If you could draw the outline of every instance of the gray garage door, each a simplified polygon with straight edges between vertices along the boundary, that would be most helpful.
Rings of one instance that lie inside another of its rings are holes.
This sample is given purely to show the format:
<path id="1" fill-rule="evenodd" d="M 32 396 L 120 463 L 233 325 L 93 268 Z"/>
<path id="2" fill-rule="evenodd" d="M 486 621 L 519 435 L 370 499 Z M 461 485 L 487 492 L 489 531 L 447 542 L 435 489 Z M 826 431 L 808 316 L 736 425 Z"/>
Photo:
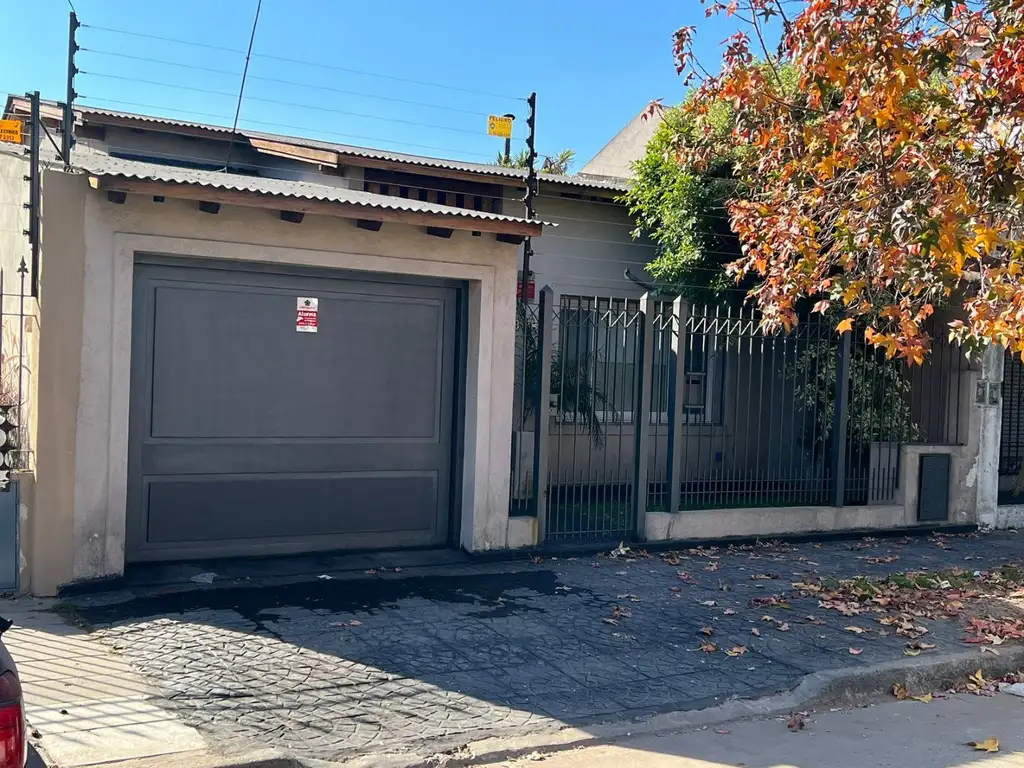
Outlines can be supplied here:
<path id="1" fill-rule="evenodd" d="M 136 264 L 133 314 L 128 555 L 134 561 L 330 550 L 441 545 L 448 539 L 457 299 L 456 287 L 343 278 L 327 275 L 171 265 L 155 261 Z M 306 311 L 299 331 L 298 302 L 315 298 L 319 307 L 313 317 Z"/>

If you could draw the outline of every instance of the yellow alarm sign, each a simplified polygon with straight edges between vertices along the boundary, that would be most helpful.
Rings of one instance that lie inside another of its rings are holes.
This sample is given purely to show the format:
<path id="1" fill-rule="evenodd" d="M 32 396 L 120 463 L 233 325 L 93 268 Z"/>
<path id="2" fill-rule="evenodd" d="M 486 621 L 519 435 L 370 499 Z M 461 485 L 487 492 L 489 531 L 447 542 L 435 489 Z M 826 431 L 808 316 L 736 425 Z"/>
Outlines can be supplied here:
<path id="1" fill-rule="evenodd" d="M 503 138 L 511 138 L 513 122 L 513 117 L 490 115 L 488 118 L 488 135 Z"/>
<path id="2" fill-rule="evenodd" d="M 6 142 L 20 144 L 22 143 L 22 131 L 23 123 L 19 120 L 0 120 L 0 142 Z"/>

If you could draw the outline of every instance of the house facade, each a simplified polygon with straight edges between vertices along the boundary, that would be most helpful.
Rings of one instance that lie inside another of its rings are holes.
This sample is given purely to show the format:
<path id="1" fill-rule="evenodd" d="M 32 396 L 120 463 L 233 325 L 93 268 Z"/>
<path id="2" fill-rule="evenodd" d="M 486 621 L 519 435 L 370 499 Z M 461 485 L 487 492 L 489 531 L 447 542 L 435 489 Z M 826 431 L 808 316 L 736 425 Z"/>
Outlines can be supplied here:
<path id="1" fill-rule="evenodd" d="M 830 328 L 787 339 L 766 338 L 743 307 L 696 307 L 650 293 L 644 268 L 654 254 L 618 200 L 629 181 L 609 173 L 541 177 L 534 220 L 523 217 L 524 171 L 86 108 L 76 113 L 76 145 L 69 170 L 50 157 L 42 174 L 41 261 L 22 271 L 23 241 L 4 241 L 0 276 L 38 281 L 38 294 L 15 306 L 5 299 L 3 326 L 21 341 L 15 364 L 23 447 L 15 508 L 17 588 L 48 595 L 68 583 L 119 576 L 137 563 L 323 551 L 453 547 L 475 552 L 562 542 L 675 539 L 978 522 L 992 470 L 978 464 L 998 407 L 976 394 L 996 380 L 994 371 L 951 355 L 917 384 L 856 349 L 845 352 L 857 373 L 838 412 L 896 399 L 900 408 L 875 408 L 866 420 L 845 415 L 846 434 L 826 433 L 836 411 L 835 396 L 811 386 L 836 358 Z M 942 500 L 922 502 L 922 473 L 938 457 L 938 484 L 947 490 Z M 24 155 L 13 148 L 0 156 L 0 171 L 14 179 L 26 175 Z M 0 207 L 22 205 L 23 184 L 0 187 Z M 527 236 L 534 250 L 526 296 L 518 298 Z M 44 105 L 42 120 L 55 130 L 60 116 L 54 105 Z M 25 100 L 8 99 L 7 116 L 24 117 Z"/>

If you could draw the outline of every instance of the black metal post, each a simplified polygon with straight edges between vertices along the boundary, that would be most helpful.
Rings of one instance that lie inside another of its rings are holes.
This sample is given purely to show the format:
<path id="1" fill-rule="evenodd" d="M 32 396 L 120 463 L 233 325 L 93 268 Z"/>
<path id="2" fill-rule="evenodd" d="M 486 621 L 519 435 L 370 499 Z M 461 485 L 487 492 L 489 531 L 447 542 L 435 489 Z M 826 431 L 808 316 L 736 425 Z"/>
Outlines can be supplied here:
<path id="1" fill-rule="evenodd" d="M 69 170 L 71 165 L 71 150 L 74 143 L 74 102 L 77 94 L 74 88 L 74 79 L 79 70 L 76 65 L 76 55 L 79 49 L 76 38 L 76 33 L 80 25 L 76 14 L 73 10 L 70 14 L 66 90 L 66 97 L 63 107 L 63 123 L 62 146 L 61 152 L 65 170 Z M 33 279 L 36 271 L 33 269 Z"/>
<path id="2" fill-rule="evenodd" d="M 38 280 L 40 237 L 41 182 L 40 175 L 40 143 L 42 128 L 40 113 L 40 93 L 36 91 L 27 95 L 31 103 L 30 120 L 29 174 L 29 201 L 26 207 L 29 211 L 29 220 L 27 234 L 29 238 L 31 257 L 31 274 L 30 278 L 31 296 L 35 298 L 38 294 Z"/>
<path id="3" fill-rule="evenodd" d="M 646 540 L 646 521 L 649 486 L 649 474 L 648 437 L 650 433 L 651 409 L 651 387 L 653 375 L 653 319 L 654 303 L 652 295 L 648 292 L 641 296 L 637 345 L 638 356 L 633 419 L 635 434 L 633 506 L 635 511 L 635 538 L 640 541 Z"/>
<path id="4" fill-rule="evenodd" d="M 506 165 L 511 166 L 511 129 L 509 135 L 505 140 L 504 156 Z M 514 122 L 516 116 L 511 113 L 507 113 L 502 116 L 510 119 Z"/>
<path id="5" fill-rule="evenodd" d="M 524 381 L 524 394 L 526 387 L 536 387 L 534 418 L 534 446 L 533 491 L 537 530 L 537 544 L 543 543 L 547 527 L 549 492 L 548 480 L 549 468 L 549 443 L 553 333 L 554 295 L 550 286 L 545 286 L 539 293 L 538 331 L 536 352 L 538 373 L 534 382 Z"/>
<path id="6" fill-rule="evenodd" d="M 852 332 L 847 331 L 841 335 L 836 354 L 836 392 L 833 423 L 833 454 L 832 458 L 833 482 L 833 506 L 838 507 L 844 506 L 846 470 L 846 459 L 849 395 L 849 381 Z"/>
<path id="7" fill-rule="evenodd" d="M 528 131 L 526 142 L 528 149 L 528 170 L 526 194 L 524 200 L 526 207 L 526 218 L 532 220 L 535 214 L 534 202 L 537 191 L 537 176 L 535 167 L 537 155 L 535 148 L 536 126 L 536 93 L 532 92 L 528 98 L 529 114 L 527 119 Z M 521 299 L 524 304 L 528 303 L 528 289 L 531 259 L 533 255 L 532 238 L 526 237 L 524 243 L 523 271 L 521 285 Z"/>

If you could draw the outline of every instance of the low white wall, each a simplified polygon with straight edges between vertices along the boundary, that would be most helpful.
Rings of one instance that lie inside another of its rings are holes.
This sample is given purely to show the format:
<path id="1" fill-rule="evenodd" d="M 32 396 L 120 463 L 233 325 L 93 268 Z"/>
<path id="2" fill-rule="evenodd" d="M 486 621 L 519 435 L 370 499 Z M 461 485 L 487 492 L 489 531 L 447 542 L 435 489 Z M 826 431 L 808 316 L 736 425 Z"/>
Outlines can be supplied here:
<path id="1" fill-rule="evenodd" d="M 833 508 L 826 506 L 720 509 L 674 513 L 648 512 L 646 519 L 646 536 L 648 541 L 661 541 L 723 538 L 736 536 L 745 537 L 769 537 L 800 533 L 904 527 L 913 524 L 908 522 L 905 507 L 896 505 Z"/>
<path id="2" fill-rule="evenodd" d="M 986 522 L 990 527 L 1001 529 L 1016 529 L 1024 527 L 1024 505 L 1003 505 L 995 507 L 995 514 L 987 518 L 992 522 Z"/>

